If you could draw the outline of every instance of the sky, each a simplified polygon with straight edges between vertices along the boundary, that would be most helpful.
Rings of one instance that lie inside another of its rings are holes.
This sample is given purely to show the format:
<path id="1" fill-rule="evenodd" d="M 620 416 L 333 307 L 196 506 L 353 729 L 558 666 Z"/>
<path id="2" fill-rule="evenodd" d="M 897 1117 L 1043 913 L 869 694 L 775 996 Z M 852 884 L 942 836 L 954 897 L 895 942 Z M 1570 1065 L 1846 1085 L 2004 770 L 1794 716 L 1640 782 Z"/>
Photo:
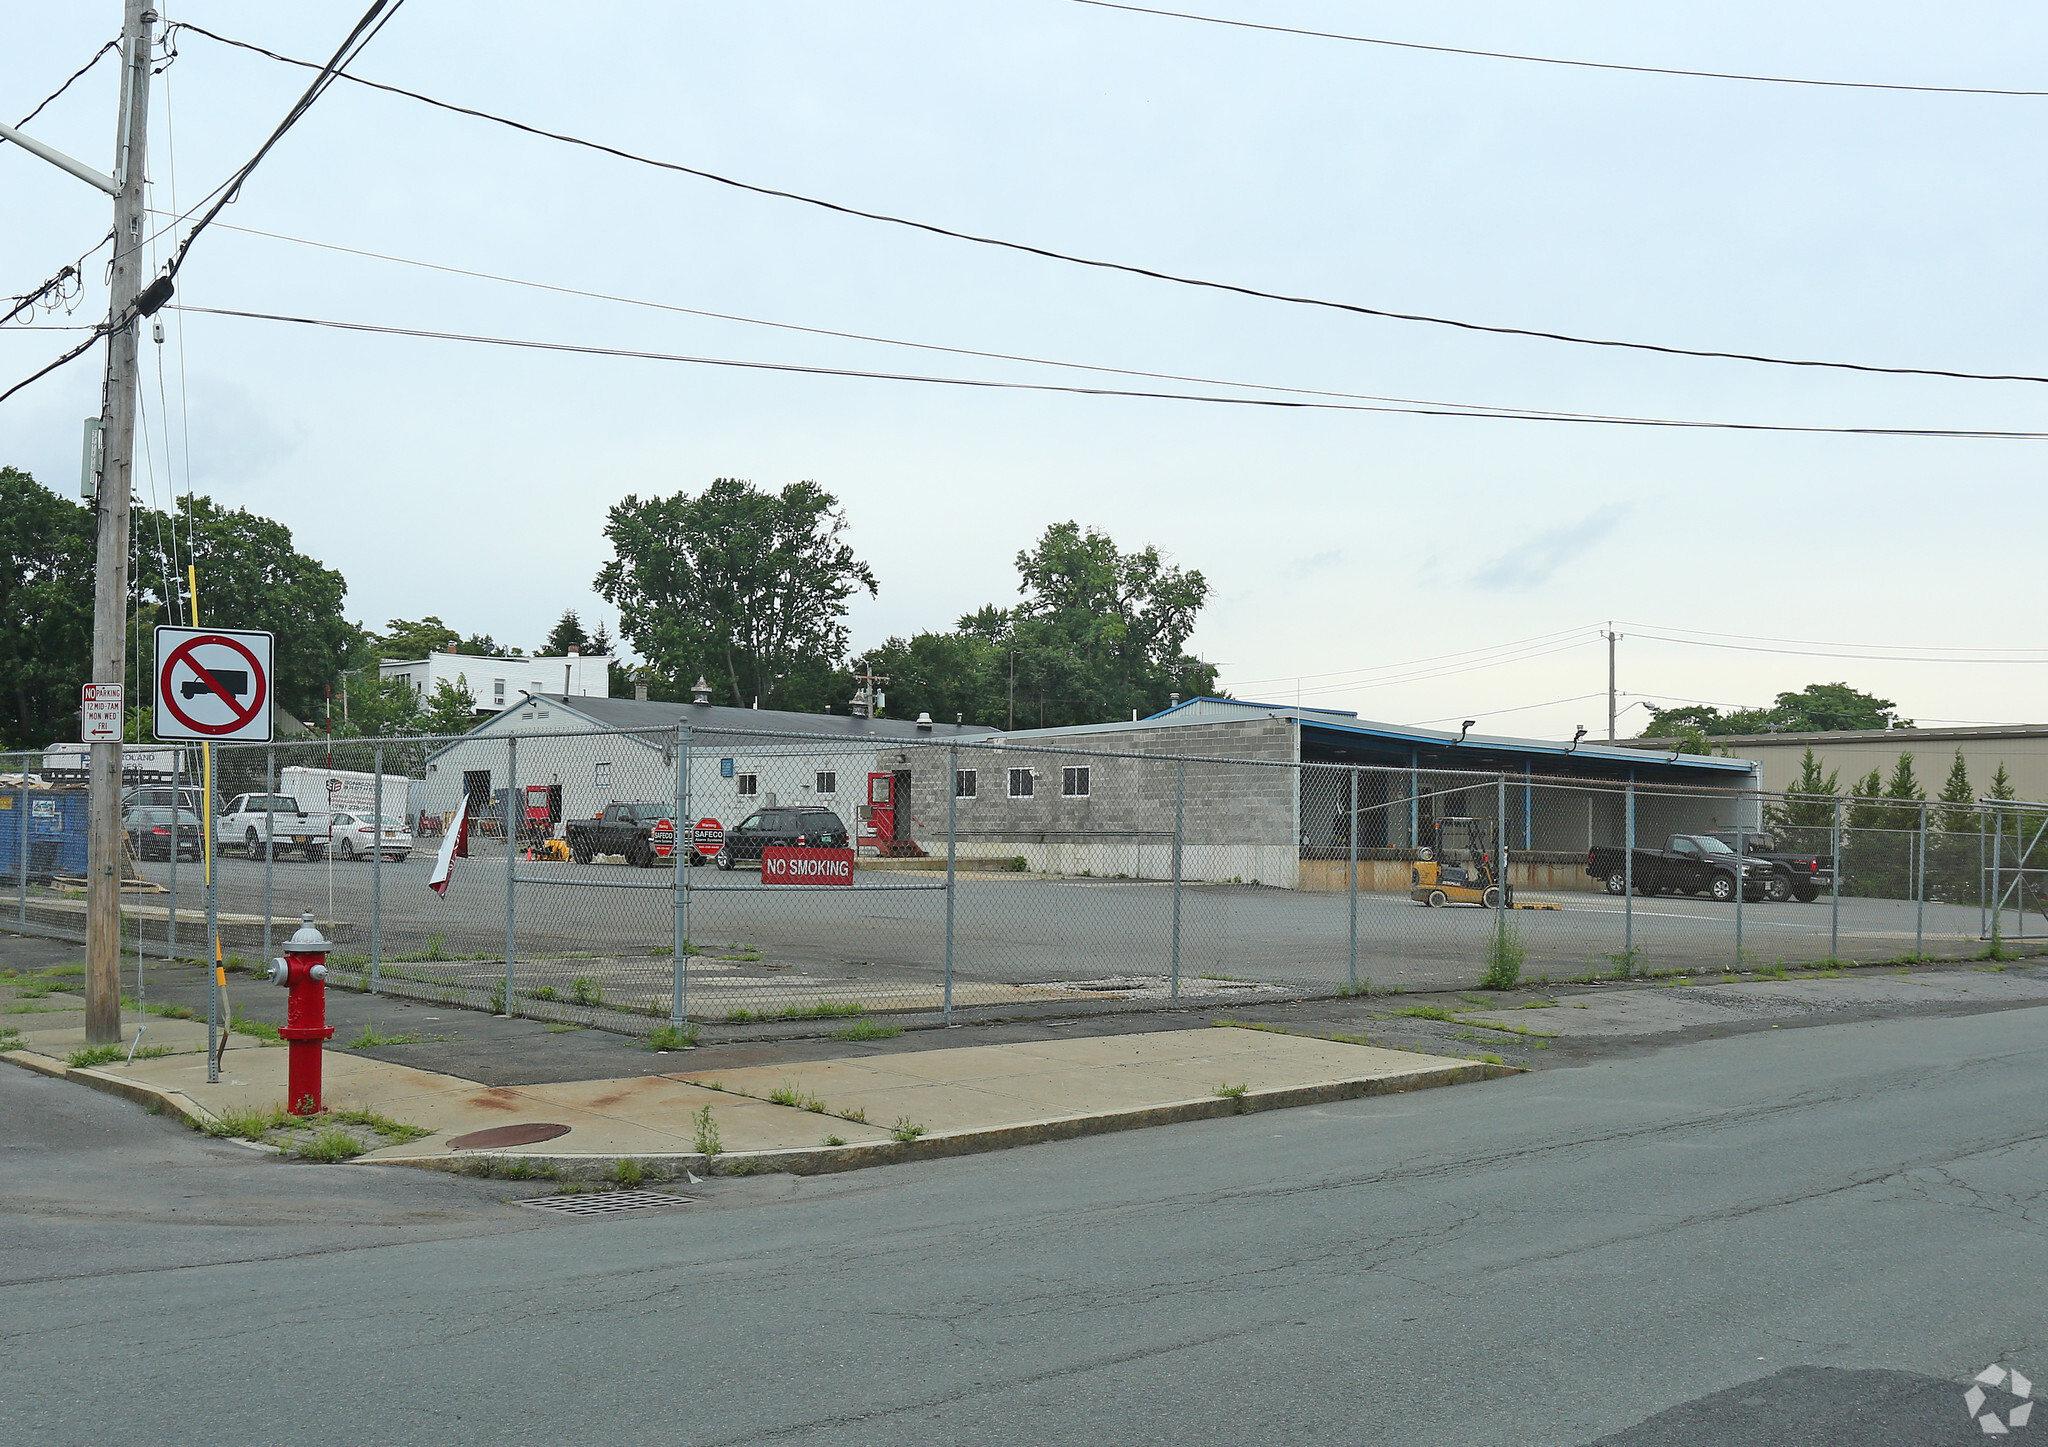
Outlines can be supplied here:
<path id="1" fill-rule="evenodd" d="M 835 495 L 882 588 L 849 615 L 856 650 L 1015 599 L 1015 555 L 1068 518 L 1202 572 L 1212 590 L 1192 645 L 1237 696 L 1544 738 L 1606 731 L 1607 630 L 1615 631 L 1625 737 L 1659 704 L 1756 705 L 1815 681 L 1848 681 L 1923 723 L 2048 719 L 2048 662 L 2028 544 L 2043 527 L 2042 441 L 1840 436 L 1306 410 L 955 387 L 527 351 L 166 311 L 166 344 L 144 343 L 145 503 L 187 488 L 284 521 L 301 549 L 345 574 L 355 621 L 428 616 L 533 649 L 563 608 L 617 626 L 593 589 L 612 503 L 740 476 L 768 489 L 811 478 Z M 1759 84 L 1533 64 L 1243 30 L 1056 0 L 708 3 L 460 6 L 409 0 L 352 68 L 365 77 L 752 183 L 1083 256 L 1391 311 L 1690 348 L 1981 372 L 2043 374 L 2040 151 L 2048 100 Z M 868 371 L 1276 397 L 828 337 L 490 281 L 303 244 L 307 241 L 680 308 L 932 345 L 1244 383 L 1463 404 L 1745 423 L 2048 432 L 2043 384 L 1854 374 L 1505 337 L 1231 295 L 966 243 L 664 172 L 342 83 L 326 93 L 195 246 L 179 278 L 179 303 L 552 342 Z M 1985 4 L 1393 5 L 1360 0 L 1189 0 L 1190 11 L 1404 41 L 1644 65 L 1925 85 L 2048 89 L 2048 9 Z M 152 205 L 186 209 L 252 153 L 305 86 L 309 73 L 183 31 L 151 103 Z M 12 146 L 0 146 L 0 293 L 26 292 L 106 234 L 108 198 Z M 15 122 L 119 29 L 119 3 L 5 3 L 0 116 Z M 99 410 L 100 350 L 0 404 L 0 459 L 75 497 L 81 419 Z M 326 59 L 363 7 L 164 0 L 162 14 L 300 58 Z M 49 144 L 111 170 L 115 69 L 104 61 L 30 127 Z M 0 389 L 39 367 L 106 312 L 101 252 L 73 311 L 0 329 Z"/>

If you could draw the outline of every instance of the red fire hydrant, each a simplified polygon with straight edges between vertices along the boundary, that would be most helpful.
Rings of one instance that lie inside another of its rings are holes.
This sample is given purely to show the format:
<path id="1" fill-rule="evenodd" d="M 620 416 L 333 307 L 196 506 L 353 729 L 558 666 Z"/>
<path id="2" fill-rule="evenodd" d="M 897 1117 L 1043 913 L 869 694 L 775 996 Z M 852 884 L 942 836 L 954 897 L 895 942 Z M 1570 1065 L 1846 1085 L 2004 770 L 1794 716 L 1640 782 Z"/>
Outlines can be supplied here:
<path id="1" fill-rule="evenodd" d="M 288 1112 L 311 1116 L 322 1110 L 322 1042 L 334 1036 L 334 1028 L 325 1023 L 325 983 L 328 973 L 325 958 L 332 946 L 315 926 L 313 913 L 304 912 L 301 927 L 288 942 L 285 956 L 272 960 L 268 977 L 272 983 L 288 989 L 287 1018 L 278 1035 L 288 1043 Z"/>

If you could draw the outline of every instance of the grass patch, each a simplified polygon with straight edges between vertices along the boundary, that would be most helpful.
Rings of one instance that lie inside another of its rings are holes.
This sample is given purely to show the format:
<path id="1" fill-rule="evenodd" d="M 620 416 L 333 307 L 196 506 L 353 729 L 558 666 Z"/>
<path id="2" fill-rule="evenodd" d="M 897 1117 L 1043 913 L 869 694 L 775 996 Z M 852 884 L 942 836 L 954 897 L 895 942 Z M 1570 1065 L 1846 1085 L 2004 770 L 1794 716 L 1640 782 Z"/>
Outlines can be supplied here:
<path id="1" fill-rule="evenodd" d="M 336 1122 L 372 1130 L 393 1144 L 404 1143 L 423 1138 L 433 1133 L 428 1129 L 400 1122 L 367 1109 L 336 1109 L 323 1113 Z"/>
<path id="2" fill-rule="evenodd" d="M 363 1153 L 364 1145 L 354 1134 L 336 1127 L 331 1126 L 293 1144 L 289 1153 L 299 1159 L 319 1163 L 340 1163 Z"/>
<path id="3" fill-rule="evenodd" d="M 16 1027 L 0 1027 L 0 1052 L 25 1049 L 25 1041 Z"/>
<path id="4" fill-rule="evenodd" d="M 41 1013 L 67 1013 L 72 1007 L 66 1006 L 12 1005 L 0 1010 L 0 1014 L 11 1015 L 23 1015 Z"/>
<path id="5" fill-rule="evenodd" d="M 546 1027 L 549 1033 L 562 1033 L 578 1031 L 586 1028 L 580 1025 L 570 1024 L 552 1024 Z"/>
<path id="6" fill-rule="evenodd" d="M 126 1047 L 118 1043 L 82 1047 L 69 1053 L 65 1063 L 71 1068 L 88 1068 L 119 1061 L 125 1058 L 127 1051 Z"/>
<path id="7" fill-rule="evenodd" d="M 693 1113 L 694 1143 L 697 1151 L 709 1160 L 722 1153 L 722 1144 L 719 1130 L 712 1113 L 712 1107 L 708 1104 Z"/>
<path id="8" fill-rule="evenodd" d="M 1397 1016 L 1417 1018 L 1457 1024 L 1457 1016 L 1450 1011 L 1439 1006 L 1419 1005 L 1398 1009 L 1391 1013 Z"/>
<path id="9" fill-rule="evenodd" d="M 1465 1057 L 1474 1061 L 1496 1065 L 1505 1065 L 1504 1060 L 1497 1055 L 1484 1053 Z"/>
<path id="10" fill-rule="evenodd" d="M 86 967 L 82 964 L 69 964 L 48 967 L 35 973 L 43 978 L 82 977 L 86 974 Z"/>
<path id="11" fill-rule="evenodd" d="M 1197 975 L 1197 979 L 1230 982 L 1243 982 L 1240 977 L 1224 973 L 1205 972 Z"/>
<path id="12" fill-rule="evenodd" d="M 890 1131 L 892 1138 L 899 1143 L 909 1144 L 925 1134 L 927 1128 L 921 1124 L 913 1123 L 906 1117 L 900 1117 Z"/>
<path id="13" fill-rule="evenodd" d="M 749 1159 L 732 1162 L 721 1169 L 719 1174 L 730 1176 L 741 1177 L 771 1172 L 775 1168 L 766 1163 L 758 1160 Z"/>
<path id="14" fill-rule="evenodd" d="M 431 1042 L 436 1043 L 452 1041 L 458 1038 L 454 1036 L 411 1032 L 388 1036 L 378 1033 L 374 1026 L 365 1025 L 361 1032 L 347 1047 L 351 1049 L 366 1049 L 397 1045 L 408 1045 Z"/>
<path id="15" fill-rule="evenodd" d="M 454 958 L 445 951 L 445 935 L 434 934 L 429 936 L 424 948 L 418 951 L 392 954 L 387 957 L 390 962 L 407 963 L 443 962 Z"/>
<path id="16" fill-rule="evenodd" d="M 550 985 L 544 985 L 526 992 L 528 998 L 543 1001 L 553 1001 L 559 999 L 559 993 Z"/>
<path id="17" fill-rule="evenodd" d="M 902 1027 L 862 1018 L 842 1029 L 830 1032 L 830 1038 L 848 1041 L 862 1041 L 897 1037 L 902 1034 Z"/>
<path id="18" fill-rule="evenodd" d="M 817 1001 L 807 1006 L 796 1006 L 786 1007 L 779 1012 L 779 1018 L 787 1020 L 818 1018 L 843 1018 L 861 1016 L 865 1011 L 865 1007 L 857 1002 L 847 1001 Z"/>
<path id="19" fill-rule="evenodd" d="M 670 1024 L 658 1025 L 651 1030 L 646 1043 L 650 1049 L 658 1051 L 676 1051 L 694 1048 L 698 1042 L 699 1028 L 695 1023 L 686 1021 L 680 1024 Z"/>
<path id="20" fill-rule="evenodd" d="M 234 1033 L 274 1042 L 280 1041 L 279 1026 L 268 1022 L 252 1020 L 245 1016 L 237 1005 L 232 1012 L 228 1028 Z"/>
<path id="21" fill-rule="evenodd" d="M 272 1130 L 282 1127 L 292 1118 L 279 1106 L 257 1108 L 223 1110 L 214 1121 L 206 1127 L 206 1133 L 216 1137 L 230 1137 L 258 1141 Z"/>

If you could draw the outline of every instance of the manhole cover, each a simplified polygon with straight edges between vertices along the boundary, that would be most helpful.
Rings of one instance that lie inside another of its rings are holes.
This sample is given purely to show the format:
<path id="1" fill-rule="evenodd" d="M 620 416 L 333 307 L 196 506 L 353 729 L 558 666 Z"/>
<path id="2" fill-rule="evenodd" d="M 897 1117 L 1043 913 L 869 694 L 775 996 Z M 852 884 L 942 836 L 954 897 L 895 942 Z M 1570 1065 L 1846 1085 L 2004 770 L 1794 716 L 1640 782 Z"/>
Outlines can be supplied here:
<path id="1" fill-rule="evenodd" d="M 454 1138 L 447 1143 L 451 1148 L 459 1150 L 482 1149 L 497 1149 L 538 1143 L 554 1139 L 568 1133 L 572 1127 L 554 1123 L 520 1123 L 481 1130 Z"/>
<path id="2" fill-rule="evenodd" d="M 521 1200 L 515 1204 L 570 1215 L 588 1215 L 670 1207 L 696 1202 L 696 1197 L 644 1190 L 623 1190 L 583 1194 L 568 1194 Z"/>

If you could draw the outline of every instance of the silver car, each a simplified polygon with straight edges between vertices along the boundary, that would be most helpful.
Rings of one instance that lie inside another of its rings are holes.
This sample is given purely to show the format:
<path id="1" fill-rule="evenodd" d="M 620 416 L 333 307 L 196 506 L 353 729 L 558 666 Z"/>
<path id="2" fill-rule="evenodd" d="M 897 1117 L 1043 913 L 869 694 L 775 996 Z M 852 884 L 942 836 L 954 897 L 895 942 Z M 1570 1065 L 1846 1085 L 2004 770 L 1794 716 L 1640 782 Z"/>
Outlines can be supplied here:
<path id="1" fill-rule="evenodd" d="M 381 830 L 377 829 L 370 814 L 339 811 L 331 815 L 330 847 L 343 861 L 369 857 L 378 852 L 393 862 L 403 861 L 413 848 L 413 837 L 403 822 L 391 816 L 383 816 Z"/>

